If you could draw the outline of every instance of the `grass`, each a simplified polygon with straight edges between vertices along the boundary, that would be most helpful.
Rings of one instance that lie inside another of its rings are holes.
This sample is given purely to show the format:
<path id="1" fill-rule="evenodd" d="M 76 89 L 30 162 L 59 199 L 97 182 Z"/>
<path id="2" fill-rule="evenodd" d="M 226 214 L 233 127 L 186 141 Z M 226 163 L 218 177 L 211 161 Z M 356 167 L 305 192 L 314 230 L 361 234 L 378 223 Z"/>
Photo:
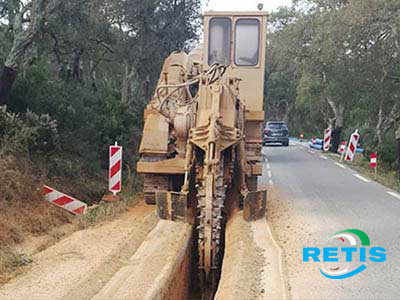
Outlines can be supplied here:
<path id="1" fill-rule="evenodd" d="M 103 222 L 115 219 L 126 211 L 131 207 L 138 203 L 141 197 L 138 195 L 125 194 L 121 196 L 121 201 L 111 203 L 101 202 L 88 208 L 87 214 L 80 216 L 73 216 L 50 204 L 42 200 L 36 204 L 40 206 L 40 213 L 37 208 L 33 213 L 22 212 L 20 208 L 14 207 L 10 207 L 6 210 L 0 210 L 0 218 L 7 211 L 13 211 L 13 215 L 19 215 L 17 221 L 7 218 L 9 227 L 6 229 L 7 235 L 4 231 L 0 231 L 0 284 L 5 283 L 17 275 L 32 263 L 33 259 L 25 254 L 17 251 L 15 245 L 19 244 L 29 239 L 29 236 L 41 236 L 46 235 L 50 237 L 52 242 L 43 245 L 36 251 L 42 251 L 55 243 L 65 236 L 66 233 L 62 230 L 57 230 L 56 226 L 61 226 L 67 223 L 71 223 L 73 227 L 68 233 L 87 228 Z M 35 234 L 31 231 L 22 229 L 23 223 L 28 224 L 36 221 L 39 217 L 41 225 L 34 230 Z M 50 211 L 56 211 L 57 213 L 66 214 L 68 219 L 66 223 L 57 221 Z M 4 224 L 4 220 L 1 220 L 0 227 Z M 8 229 L 14 227 L 16 228 L 11 231 Z M 45 210 L 44 217 L 41 213 Z"/>
<path id="2" fill-rule="evenodd" d="M 132 207 L 140 201 L 138 200 L 142 198 L 140 195 L 133 195 L 130 193 L 124 193 L 120 195 L 121 200 L 117 202 L 107 203 L 109 202 L 101 202 L 88 208 L 86 214 L 79 217 L 79 224 L 81 229 L 106 221 L 115 219 L 123 213 L 127 211 L 129 207 Z"/>
<path id="3" fill-rule="evenodd" d="M 25 161 L 16 159 L 12 156 L 2 156 L 0 159 L 0 192 L 0 282 L 7 281 L 12 273 L 22 266 L 30 265 L 31 260 L 26 255 L 15 250 L 15 245 L 23 243 L 30 236 L 38 236 L 46 234 L 53 228 L 63 224 L 73 222 L 71 216 L 67 213 L 49 205 L 42 198 L 38 188 L 41 184 L 41 180 L 33 174 L 29 164 Z"/>
<path id="4" fill-rule="evenodd" d="M 28 266 L 34 261 L 29 257 L 22 253 L 18 253 L 13 247 L 9 246 L 0 247 L 0 283 L 4 283 L 11 279 L 14 276 L 19 273 L 22 267 Z"/>
<path id="5" fill-rule="evenodd" d="M 370 162 L 361 154 L 357 154 L 354 161 L 350 163 L 346 162 L 342 162 L 347 166 L 356 171 L 362 175 L 381 184 L 398 192 L 400 192 L 400 180 L 398 179 L 396 171 L 385 169 L 387 168 L 380 168 L 378 160 L 378 167 L 376 176 L 374 169 L 370 168 Z M 333 160 L 340 161 L 340 154 L 328 153 L 326 155 L 333 159 Z"/>
<path id="6" fill-rule="evenodd" d="M 11 156 L 6 157 L 0 156 L 0 200 L 0 283 L 5 283 L 17 274 L 32 262 L 31 258 L 16 248 L 23 243 L 29 241 L 31 237 L 48 237 L 51 241 L 36 251 L 42 251 L 59 240 L 67 234 L 101 222 L 114 219 L 138 202 L 139 197 L 133 197 L 131 193 L 121 194 L 121 202 L 107 203 L 101 202 L 90 207 L 84 216 L 74 216 L 67 212 L 44 201 L 39 189 L 46 179 L 37 175 L 31 169 L 29 162 L 18 160 Z M 68 192 L 83 189 L 75 184 L 64 181 L 62 190 Z M 85 197 L 81 199 L 90 198 L 89 204 L 95 203 L 100 200 L 93 197 Z M 62 227 L 67 224 L 73 228 L 67 232 Z M 76 180 L 86 181 L 86 178 L 77 178 Z M 98 183 L 99 187 L 103 185 Z"/>

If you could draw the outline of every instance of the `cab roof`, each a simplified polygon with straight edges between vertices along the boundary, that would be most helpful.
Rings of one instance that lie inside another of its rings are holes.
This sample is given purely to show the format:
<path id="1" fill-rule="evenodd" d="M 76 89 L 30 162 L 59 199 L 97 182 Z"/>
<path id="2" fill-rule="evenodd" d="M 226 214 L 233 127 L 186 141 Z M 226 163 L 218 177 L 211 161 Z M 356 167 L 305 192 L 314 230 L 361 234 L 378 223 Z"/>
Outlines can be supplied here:
<path id="1" fill-rule="evenodd" d="M 265 11 L 207 11 L 202 15 L 207 16 L 256 16 L 254 17 L 261 16 L 266 16 L 269 14 Z"/>

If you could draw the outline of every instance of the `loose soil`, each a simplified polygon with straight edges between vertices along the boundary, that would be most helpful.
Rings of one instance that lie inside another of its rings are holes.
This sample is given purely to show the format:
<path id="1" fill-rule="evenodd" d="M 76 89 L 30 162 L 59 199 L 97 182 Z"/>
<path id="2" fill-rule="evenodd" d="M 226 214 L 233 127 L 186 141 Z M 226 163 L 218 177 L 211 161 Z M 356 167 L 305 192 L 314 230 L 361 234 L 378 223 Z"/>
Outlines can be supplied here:
<path id="1" fill-rule="evenodd" d="M 119 300 L 123 299 L 138 300 L 153 300 L 157 299 L 170 300 L 184 300 L 188 299 L 189 286 L 190 258 L 192 226 L 186 223 L 175 221 L 160 220 L 156 227 L 149 233 L 145 240 L 136 252 L 112 278 L 104 287 L 92 300 Z"/>
<path id="2" fill-rule="evenodd" d="M 226 228 L 226 235 L 225 254 L 222 269 L 222 275 L 215 299 L 222 300 L 234 299 L 249 300 L 253 300 L 260 299 L 264 292 L 264 288 L 261 284 L 261 274 L 264 264 L 264 259 L 262 250 L 257 248 L 253 239 L 253 235 L 250 223 L 246 222 L 243 218 L 243 212 L 234 214 L 228 222 Z"/>
<path id="3" fill-rule="evenodd" d="M 33 262 L 29 270 L 0 287 L 0 300 L 23 300 L 27 299 L 34 300 L 62 300 L 91 299 L 109 280 L 116 271 L 120 269 L 133 254 L 148 234 L 158 222 L 153 206 L 148 206 L 142 203 L 130 209 L 117 220 L 111 221 L 76 232 L 45 250 L 32 256 Z"/>

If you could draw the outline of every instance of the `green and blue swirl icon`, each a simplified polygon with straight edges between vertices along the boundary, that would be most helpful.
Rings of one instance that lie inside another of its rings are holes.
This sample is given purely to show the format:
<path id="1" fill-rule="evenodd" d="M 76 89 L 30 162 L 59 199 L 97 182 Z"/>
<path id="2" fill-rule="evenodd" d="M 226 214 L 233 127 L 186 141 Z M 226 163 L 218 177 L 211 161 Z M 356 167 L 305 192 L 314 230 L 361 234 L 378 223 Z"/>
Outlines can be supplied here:
<path id="1" fill-rule="evenodd" d="M 357 229 L 347 229 L 335 233 L 328 237 L 326 241 L 334 240 L 336 239 L 344 243 L 347 239 L 351 247 L 340 247 L 340 251 L 338 247 L 326 247 L 322 248 L 322 262 L 339 262 L 338 252 L 340 252 L 345 255 L 345 262 L 351 262 L 358 256 L 362 265 L 353 270 L 349 270 L 346 268 L 342 269 L 338 268 L 329 271 L 324 268 L 320 269 L 321 274 L 330 279 L 343 279 L 351 277 L 367 269 L 366 265 L 364 264 L 367 260 L 367 247 L 369 247 L 369 255 L 368 259 L 373 262 L 382 262 L 386 261 L 386 249 L 381 247 L 370 247 L 370 239 L 366 233 Z M 317 247 L 303 247 L 303 262 L 309 262 L 310 258 L 315 262 L 321 262 L 321 249 Z M 356 236 L 361 243 L 361 247 L 357 247 L 357 241 Z"/>

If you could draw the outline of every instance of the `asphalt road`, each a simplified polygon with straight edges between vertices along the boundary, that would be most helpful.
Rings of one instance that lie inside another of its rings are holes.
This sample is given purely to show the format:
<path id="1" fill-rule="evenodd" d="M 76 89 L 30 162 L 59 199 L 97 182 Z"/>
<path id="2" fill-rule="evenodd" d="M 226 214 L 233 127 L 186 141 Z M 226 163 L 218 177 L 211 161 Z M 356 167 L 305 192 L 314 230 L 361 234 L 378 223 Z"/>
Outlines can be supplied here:
<path id="1" fill-rule="evenodd" d="M 346 165 L 339 165 L 318 151 L 312 151 L 304 144 L 292 143 L 290 147 L 264 147 L 265 158 L 263 177 L 258 182 L 269 189 L 268 220 L 275 238 L 283 253 L 283 271 L 286 278 L 288 291 L 292 299 L 400 299 L 400 196 L 384 186 L 362 177 Z M 353 262 L 344 262 L 344 255 L 339 252 L 339 263 L 323 263 L 303 262 L 303 247 L 320 247 L 324 246 L 337 247 L 350 246 L 337 239 L 326 243 L 325 239 L 334 233 L 346 229 L 360 229 L 370 237 L 371 247 L 384 247 L 387 251 L 387 258 L 385 262 L 371 262 L 368 253 L 370 247 L 366 247 L 367 253 L 366 270 L 352 277 L 344 279 L 327 279 L 320 273 L 319 268 L 334 271 L 346 269 L 351 271 L 361 265 L 358 252 Z"/>

